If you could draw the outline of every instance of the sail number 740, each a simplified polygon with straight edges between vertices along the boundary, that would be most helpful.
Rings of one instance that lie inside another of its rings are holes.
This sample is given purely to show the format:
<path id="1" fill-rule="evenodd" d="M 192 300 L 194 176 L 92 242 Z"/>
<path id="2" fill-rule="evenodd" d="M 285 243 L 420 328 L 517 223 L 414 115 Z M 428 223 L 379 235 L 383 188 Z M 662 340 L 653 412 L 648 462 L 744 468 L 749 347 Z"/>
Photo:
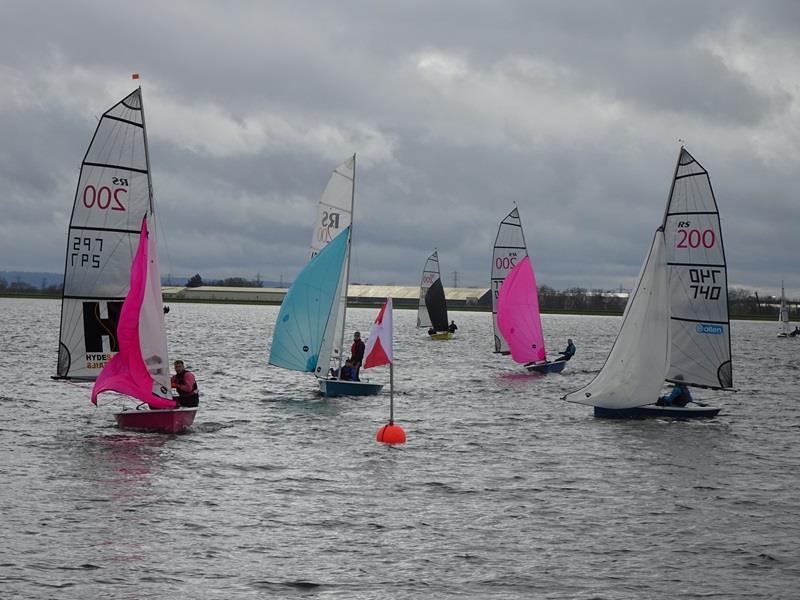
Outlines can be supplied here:
<path id="1" fill-rule="evenodd" d="M 718 300 L 721 295 L 721 285 L 716 285 L 718 276 L 723 272 L 719 269 L 689 269 L 689 273 L 691 284 L 689 288 L 693 293 L 692 299 L 696 299 L 700 298 L 708 300 Z"/>

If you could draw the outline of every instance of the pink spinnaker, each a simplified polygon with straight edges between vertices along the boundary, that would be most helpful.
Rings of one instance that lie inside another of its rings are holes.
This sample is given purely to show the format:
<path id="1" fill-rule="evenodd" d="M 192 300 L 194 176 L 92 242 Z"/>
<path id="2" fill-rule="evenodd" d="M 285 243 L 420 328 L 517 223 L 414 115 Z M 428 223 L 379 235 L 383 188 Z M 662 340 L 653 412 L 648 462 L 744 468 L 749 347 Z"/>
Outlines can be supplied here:
<path id="1" fill-rule="evenodd" d="M 156 297 L 148 288 L 154 285 L 149 273 L 150 263 L 148 252 L 150 244 L 146 215 L 143 220 L 138 247 L 131 268 L 130 290 L 123 304 L 117 329 L 119 350 L 105 366 L 93 385 L 91 402 L 97 405 L 97 396 L 104 391 L 113 391 L 130 396 L 148 404 L 152 409 L 170 409 L 176 407 L 176 401 L 154 394 L 154 389 L 162 388 L 150 373 L 143 357 L 140 330 L 143 313 L 148 316 L 154 313 L 153 308 L 161 310 L 160 306 L 145 308 L 145 301 Z M 144 322 L 144 330 L 151 329 Z M 167 394 L 168 390 L 164 388 L 161 393 Z M 160 298 L 156 299 L 160 305 Z"/>
<path id="2" fill-rule="evenodd" d="M 539 362 L 546 360 L 546 356 L 540 314 L 536 281 L 530 259 L 526 255 L 508 274 L 500 287 L 497 305 L 497 327 L 509 347 L 513 360 L 519 363 Z"/>

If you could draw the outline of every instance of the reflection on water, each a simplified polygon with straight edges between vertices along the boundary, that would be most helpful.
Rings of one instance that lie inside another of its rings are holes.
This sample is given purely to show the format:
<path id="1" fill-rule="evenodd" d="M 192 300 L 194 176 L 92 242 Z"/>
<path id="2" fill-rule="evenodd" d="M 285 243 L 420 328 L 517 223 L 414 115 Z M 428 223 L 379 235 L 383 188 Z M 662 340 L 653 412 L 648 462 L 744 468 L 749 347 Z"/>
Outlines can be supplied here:
<path id="1" fill-rule="evenodd" d="M 388 390 L 378 397 L 322 399 L 312 376 L 266 366 L 276 307 L 173 304 L 167 318 L 170 349 L 195 370 L 203 394 L 201 409 L 189 435 L 125 434 L 114 427 L 115 402 L 96 409 L 89 404 L 89 386 L 54 382 L 58 302 L 0 299 L 0 370 L 5 378 L 0 404 L 6 409 L 0 425 L 0 589 L 4 598 L 142 598 L 378 597 L 409 598 L 586 598 L 790 597 L 798 585 L 796 542 L 800 527 L 797 387 L 800 370 L 800 341 L 784 340 L 785 350 L 776 354 L 773 323 L 734 322 L 735 394 L 698 390 L 698 398 L 724 406 L 721 418 L 705 422 L 595 420 L 588 407 L 562 402 L 559 397 L 591 380 L 600 368 L 617 333 L 618 317 L 543 316 L 547 348 L 559 351 L 570 336 L 579 350 L 562 375 L 530 374 L 506 357 L 493 354 L 490 314 L 457 312 L 458 335 L 449 342 L 432 342 L 415 325 L 414 311 L 396 311 L 395 417 L 408 433 L 407 445 L 389 450 L 373 440 L 388 415 Z M 349 310 L 349 329 L 368 330 L 377 310 Z M 369 376 L 388 383 L 388 369 L 380 367 Z"/>

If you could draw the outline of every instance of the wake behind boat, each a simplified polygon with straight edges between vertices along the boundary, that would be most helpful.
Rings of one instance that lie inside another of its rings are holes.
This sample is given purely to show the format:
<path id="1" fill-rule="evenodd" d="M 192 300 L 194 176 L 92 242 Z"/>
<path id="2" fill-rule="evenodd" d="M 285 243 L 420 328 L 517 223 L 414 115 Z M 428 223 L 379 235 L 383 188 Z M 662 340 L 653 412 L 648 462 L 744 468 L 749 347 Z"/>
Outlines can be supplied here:
<path id="1" fill-rule="evenodd" d="M 564 396 L 566 400 L 595 407 L 595 416 L 608 418 L 663 417 L 684 419 L 715 416 L 720 409 L 700 405 L 660 406 L 655 404 L 665 381 L 675 384 L 713 389 L 732 388 L 732 372 L 726 265 L 719 214 L 707 171 L 681 146 L 662 223 L 656 231 L 637 283 L 625 309 L 621 328 L 608 357 L 599 374 L 585 387 Z"/>

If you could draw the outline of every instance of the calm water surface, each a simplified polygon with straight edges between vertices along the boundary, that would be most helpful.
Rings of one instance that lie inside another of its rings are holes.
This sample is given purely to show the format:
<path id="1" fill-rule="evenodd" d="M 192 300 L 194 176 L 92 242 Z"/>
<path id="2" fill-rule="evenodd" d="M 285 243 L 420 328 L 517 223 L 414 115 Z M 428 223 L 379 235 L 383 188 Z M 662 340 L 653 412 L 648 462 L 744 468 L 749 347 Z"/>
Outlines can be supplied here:
<path id="1" fill-rule="evenodd" d="M 796 598 L 800 596 L 799 414 L 800 340 L 777 340 L 773 323 L 733 323 L 735 393 L 697 392 L 696 396 L 723 406 L 721 417 L 707 422 L 614 422 L 594 419 L 589 408 L 564 402 L 558 397 L 591 379 L 602 364 L 618 329 L 618 317 L 544 316 L 548 348 L 560 351 L 569 335 L 579 350 L 562 375 L 539 376 L 525 373 L 507 358 L 492 354 L 490 314 L 453 313 L 460 328 L 456 340 L 435 343 L 414 326 L 415 312 L 396 310 L 396 418 L 409 435 L 406 446 L 388 449 L 373 440 L 388 414 L 388 394 L 370 398 L 320 399 L 312 377 L 266 365 L 277 307 L 173 304 L 167 320 L 171 356 L 183 358 L 196 374 L 204 397 L 193 430 L 180 437 L 117 431 L 112 414 L 120 402 L 111 394 L 98 410 L 89 403 L 89 386 L 54 381 L 60 305 L 57 301 L 0 299 L 0 408 L 0 598 L 748 598 Z M 377 310 L 350 310 L 348 330 L 368 330 Z M 380 367 L 370 377 L 388 382 L 388 370 Z"/>

